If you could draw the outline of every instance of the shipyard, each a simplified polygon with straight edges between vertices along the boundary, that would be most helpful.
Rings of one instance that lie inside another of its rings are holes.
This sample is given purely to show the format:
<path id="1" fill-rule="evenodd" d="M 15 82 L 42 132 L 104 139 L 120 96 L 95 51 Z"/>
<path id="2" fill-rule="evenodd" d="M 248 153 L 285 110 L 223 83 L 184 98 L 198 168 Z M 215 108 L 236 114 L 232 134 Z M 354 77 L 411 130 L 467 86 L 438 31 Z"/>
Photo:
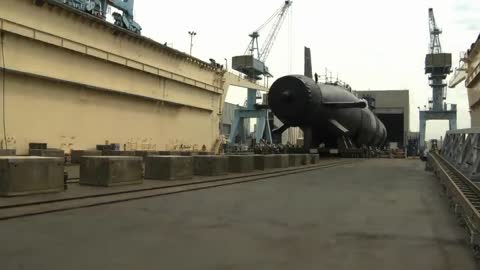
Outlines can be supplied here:
<path id="1" fill-rule="evenodd" d="M 377 0 L 310 3 L 286 0 L 226 4 L 220 0 L 164 2 L 139 0 L 1 0 L 0 5 L 0 236 L 0 269 L 411 269 L 478 269 L 480 261 L 480 45 L 479 3 L 468 0 L 441 3 L 431 0 L 417 1 L 404 5 Z"/>

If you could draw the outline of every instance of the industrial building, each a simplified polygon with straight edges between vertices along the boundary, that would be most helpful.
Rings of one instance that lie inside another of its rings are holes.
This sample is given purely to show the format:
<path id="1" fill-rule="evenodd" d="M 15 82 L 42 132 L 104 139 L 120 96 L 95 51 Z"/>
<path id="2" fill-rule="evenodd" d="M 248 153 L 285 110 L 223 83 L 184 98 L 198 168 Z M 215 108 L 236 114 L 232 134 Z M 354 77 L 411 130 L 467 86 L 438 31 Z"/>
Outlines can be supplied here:
<path id="1" fill-rule="evenodd" d="M 409 109 L 410 104 L 409 99 L 409 90 L 370 90 L 366 91 L 360 90 L 353 92 L 360 98 L 369 99 L 374 100 L 373 108 L 377 116 L 384 124 L 387 130 L 387 142 L 395 144 L 400 148 L 402 148 L 406 146 L 410 122 L 409 123 L 410 115 Z"/>

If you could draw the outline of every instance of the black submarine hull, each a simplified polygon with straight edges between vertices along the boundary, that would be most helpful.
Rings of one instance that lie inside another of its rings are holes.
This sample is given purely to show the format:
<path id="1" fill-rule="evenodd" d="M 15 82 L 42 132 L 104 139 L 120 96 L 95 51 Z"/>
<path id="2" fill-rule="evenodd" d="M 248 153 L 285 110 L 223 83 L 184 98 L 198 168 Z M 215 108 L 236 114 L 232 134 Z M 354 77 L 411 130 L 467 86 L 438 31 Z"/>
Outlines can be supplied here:
<path id="1" fill-rule="evenodd" d="M 271 87 L 268 96 L 268 103 L 271 110 L 285 125 L 280 132 L 289 127 L 299 127 L 304 131 L 305 148 L 315 148 L 322 144 L 328 147 L 337 148 L 339 138 L 347 138 L 358 147 L 381 147 L 386 143 L 387 133 L 384 125 L 373 112 L 369 109 L 366 101 L 360 99 L 343 87 L 338 85 L 319 83 L 308 77 L 300 75 L 290 75 L 277 79 Z"/>

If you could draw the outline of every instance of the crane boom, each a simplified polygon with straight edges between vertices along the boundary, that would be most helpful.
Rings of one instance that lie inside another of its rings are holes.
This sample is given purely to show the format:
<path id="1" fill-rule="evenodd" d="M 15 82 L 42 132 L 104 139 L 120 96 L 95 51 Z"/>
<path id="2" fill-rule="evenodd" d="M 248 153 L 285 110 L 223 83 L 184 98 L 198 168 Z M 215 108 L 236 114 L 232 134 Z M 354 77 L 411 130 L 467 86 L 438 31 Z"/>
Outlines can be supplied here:
<path id="1" fill-rule="evenodd" d="M 434 13 L 432 8 L 430 8 L 429 11 L 429 19 L 430 39 L 430 53 L 433 54 L 437 54 L 442 53 L 442 50 L 439 36 L 442 32 L 442 31 L 437 25 L 435 19 Z"/>
<path id="2" fill-rule="evenodd" d="M 289 9 L 292 4 L 292 1 L 285 1 L 284 5 L 282 7 L 278 13 L 273 27 L 272 28 L 263 45 L 260 54 L 260 61 L 266 61 L 275 41 L 277 36 L 286 17 L 285 15 Z"/>
<path id="3" fill-rule="evenodd" d="M 268 57 L 277 36 L 286 17 L 287 12 L 292 4 L 292 0 L 286 0 L 279 9 L 277 9 L 273 15 L 255 31 L 249 35 L 251 40 L 244 54 L 240 56 L 236 56 L 232 58 L 232 68 L 246 75 L 250 80 L 255 81 L 260 80 L 261 76 L 272 77 L 267 66 L 266 67 L 265 62 Z M 273 26 L 263 44 L 261 50 L 258 44 L 259 32 L 271 23 L 273 21 Z"/>

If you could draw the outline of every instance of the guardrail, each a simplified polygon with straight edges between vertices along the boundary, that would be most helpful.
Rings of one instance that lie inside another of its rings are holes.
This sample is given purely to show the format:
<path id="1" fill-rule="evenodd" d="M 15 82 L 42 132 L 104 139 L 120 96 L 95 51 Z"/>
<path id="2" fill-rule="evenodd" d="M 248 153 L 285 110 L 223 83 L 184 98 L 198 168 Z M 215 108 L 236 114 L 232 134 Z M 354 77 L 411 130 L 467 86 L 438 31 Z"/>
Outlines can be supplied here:
<path id="1" fill-rule="evenodd" d="M 460 225 L 461 225 L 466 229 L 469 236 L 468 240 L 473 250 L 474 254 L 477 259 L 480 259 L 480 189 L 477 184 L 469 179 L 463 174 L 452 164 L 439 154 L 435 152 L 430 153 L 428 158 L 427 167 L 431 169 L 438 178 L 453 211 Z"/>
<path id="2" fill-rule="evenodd" d="M 480 181 L 480 128 L 471 128 L 473 129 L 468 129 L 448 131 L 443 144 L 442 151 L 442 156 L 457 169 L 472 181 Z"/>

